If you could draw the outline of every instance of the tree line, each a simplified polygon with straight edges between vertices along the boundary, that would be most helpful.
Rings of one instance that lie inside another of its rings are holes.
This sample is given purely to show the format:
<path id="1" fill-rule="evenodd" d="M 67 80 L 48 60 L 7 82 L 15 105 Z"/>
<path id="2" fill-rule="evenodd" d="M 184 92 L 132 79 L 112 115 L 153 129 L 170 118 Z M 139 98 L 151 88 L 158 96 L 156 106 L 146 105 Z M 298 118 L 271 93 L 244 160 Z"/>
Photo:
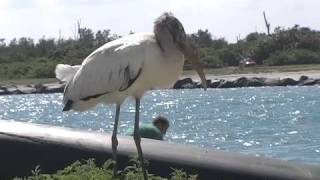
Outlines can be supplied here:
<path id="1" fill-rule="evenodd" d="M 229 43 L 223 38 L 213 38 L 209 31 L 200 29 L 195 33 L 188 35 L 193 42 L 199 47 L 199 57 L 206 68 L 216 68 L 230 66 L 238 66 L 240 61 L 245 58 L 251 58 L 261 65 L 270 65 L 307 64 L 320 63 L 320 32 L 306 27 L 302 27 L 296 25 L 290 28 L 284 28 L 278 27 L 270 34 L 254 32 L 249 34 L 244 38 L 239 40 L 235 43 Z M 18 39 L 14 38 L 7 43 L 4 38 L 0 38 L 0 79 L 25 78 L 49 78 L 54 77 L 54 69 L 57 63 L 80 64 L 86 56 L 90 54 L 93 50 L 106 43 L 120 37 L 119 35 L 111 33 L 110 29 L 94 32 L 88 28 L 81 28 L 79 24 L 77 31 L 77 37 L 67 39 L 59 38 L 57 39 L 44 37 L 35 42 L 32 38 L 23 37 Z M 189 68 L 188 63 L 184 68 Z"/>
<path id="2" fill-rule="evenodd" d="M 200 57 L 205 66 L 213 68 L 229 66 L 238 66 L 240 61 L 246 58 L 249 58 L 261 65 L 275 66 L 280 65 L 305 64 L 315 64 L 320 63 L 320 31 L 313 30 L 307 27 L 300 27 L 298 24 L 290 28 L 285 28 L 279 27 L 275 28 L 274 32 L 269 34 L 254 32 L 249 34 L 244 38 L 239 40 L 235 43 L 228 43 L 223 38 L 217 39 L 212 39 L 208 30 L 200 30 L 196 33 L 191 35 L 191 39 L 200 47 Z"/>

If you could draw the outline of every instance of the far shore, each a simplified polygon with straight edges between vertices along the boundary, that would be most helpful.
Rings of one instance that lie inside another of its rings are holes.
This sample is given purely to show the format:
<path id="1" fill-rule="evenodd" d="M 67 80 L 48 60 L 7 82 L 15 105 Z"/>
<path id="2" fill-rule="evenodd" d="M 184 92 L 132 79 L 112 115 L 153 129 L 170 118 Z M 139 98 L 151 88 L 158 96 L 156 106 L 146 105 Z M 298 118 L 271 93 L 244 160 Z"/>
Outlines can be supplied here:
<path id="1" fill-rule="evenodd" d="M 286 72 L 278 72 L 258 73 L 254 73 L 236 74 L 220 75 L 210 74 L 206 74 L 206 78 L 208 79 L 215 80 L 219 80 L 224 79 L 222 80 L 232 81 L 237 79 L 241 77 L 251 78 L 255 77 L 260 78 L 277 79 L 281 79 L 290 78 L 298 81 L 301 76 L 308 76 L 309 78 L 316 79 L 320 79 L 320 70 L 308 70 L 306 71 Z M 198 75 L 196 74 L 191 74 L 189 75 L 184 75 L 179 78 L 182 79 L 187 78 L 191 78 L 195 81 L 200 81 L 200 79 Z"/>
<path id="2" fill-rule="evenodd" d="M 320 79 L 320 64 L 304 64 L 300 65 L 295 65 L 273 66 L 269 66 L 259 65 L 251 67 L 240 68 L 236 66 L 225 67 L 219 68 L 213 68 L 205 69 L 206 78 L 213 81 L 217 80 L 221 80 L 232 81 L 242 77 L 251 78 L 255 77 L 259 78 L 278 79 L 290 78 L 296 80 L 297 80 L 302 76 L 307 76 L 313 79 Z M 41 84 L 54 83 L 58 83 L 58 80 L 54 78 L 48 78 L 26 79 L 11 79 L 5 80 L 0 78 L 0 86 L 20 85 Z M 184 70 L 183 75 L 179 79 L 189 78 L 187 77 L 194 79 L 192 80 L 198 82 L 200 81 L 199 77 L 194 70 Z"/>
<path id="3" fill-rule="evenodd" d="M 248 73 L 230 74 L 224 75 L 206 74 L 207 84 L 207 88 L 228 88 L 251 87 L 274 86 L 307 86 L 320 85 L 320 70 L 305 70 L 307 71 L 284 72 L 274 72 L 252 73 Z M 26 94 L 45 93 L 59 93 L 63 92 L 66 83 L 59 82 L 57 79 L 51 78 L 49 79 L 29 79 L 0 81 L 0 95 Z M 181 76 L 177 82 L 173 85 L 172 89 L 187 89 L 202 88 L 199 76 L 194 72 L 190 71 L 186 74 Z"/>
<path id="4" fill-rule="evenodd" d="M 271 72 L 249 73 L 239 73 L 222 75 L 220 74 L 206 73 L 206 79 L 211 80 L 221 80 L 232 81 L 242 77 L 251 78 L 255 77 L 258 78 L 279 79 L 292 78 L 290 79 L 298 80 L 302 76 L 307 76 L 312 79 L 320 79 L 320 70 L 302 70 L 304 71 L 284 72 Z M 22 85 L 37 84 L 55 84 L 60 82 L 57 79 L 53 78 L 47 78 L 45 79 L 22 79 L 4 80 L 0 80 L 0 86 Z M 200 79 L 196 72 L 191 71 L 193 72 L 188 72 L 188 74 L 181 75 L 179 79 L 191 78 L 193 81 L 200 82 Z"/>

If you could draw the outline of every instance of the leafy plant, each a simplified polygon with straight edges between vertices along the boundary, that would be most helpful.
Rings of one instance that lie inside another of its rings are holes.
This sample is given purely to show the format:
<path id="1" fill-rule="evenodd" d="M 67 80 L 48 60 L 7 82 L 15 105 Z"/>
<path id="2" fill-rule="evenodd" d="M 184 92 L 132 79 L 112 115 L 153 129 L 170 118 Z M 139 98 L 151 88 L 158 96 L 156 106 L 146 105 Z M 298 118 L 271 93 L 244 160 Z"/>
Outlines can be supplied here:
<path id="1" fill-rule="evenodd" d="M 96 164 L 94 159 L 90 159 L 82 161 L 77 161 L 54 174 L 40 174 L 41 170 L 39 165 L 36 166 L 34 170 L 32 170 L 32 176 L 21 178 L 16 177 L 14 180 L 111 180 L 113 171 L 112 170 L 114 164 L 113 160 L 107 160 L 101 167 Z M 128 165 L 124 170 L 120 171 L 118 176 L 112 179 L 125 180 L 134 180 L 143 179 L 143 176 L 139 160 L 136 156 L 130 158 Z M 173 171 L 168 179 L 173 180 L 196 180 L 198 175 L 187 175 L 187 173 L 182 170 L 173 169 Z M 148 175 L 150 180 L 164 180 L 167 178 L 160 177 L 149 173 Z"/>
<path id="2" fill-rule="evenodd" d="M 251 58 L 261 65 L 282 65 L 320 63 L 320 31 L 313 30 L 308 27 L 301 27 L 297 24 L 290 28 L 277 27 L 269 36 L 264 33 L 258 33 L 256 32 L 248 34 L 244 39 L 238 39 L 236 43 L 229 43 L 223 38 L 216 38 L 207 30 L 199 30 L 195 33 L 188 35 L 192 42 L 194 42 L 199 49 L 199 57 L 203 64 L 207 68 L 219 68 L 229 66 L 238 66 L 240 60 L 247 58 Z M 74 39 L 56 39 L 43 37 L 37 42 L 30 38 L 22 37 L 18 39 L 14 38 L 7 44 L 4 38 L 0 38 L 0 79 L 50 78 L 54 77 L 54 69 L 57 63 L 73 64 L 71 65 L 79 64 L 95 49 L 104 44 L 120 37 L 109 30 L 100 30 L 95 33 L 90 28 L 82 27 L 81 28 L 79 23 L 78 32 Z M 190 65 L 186 60 L 185 69 L 190 69 Z"/>

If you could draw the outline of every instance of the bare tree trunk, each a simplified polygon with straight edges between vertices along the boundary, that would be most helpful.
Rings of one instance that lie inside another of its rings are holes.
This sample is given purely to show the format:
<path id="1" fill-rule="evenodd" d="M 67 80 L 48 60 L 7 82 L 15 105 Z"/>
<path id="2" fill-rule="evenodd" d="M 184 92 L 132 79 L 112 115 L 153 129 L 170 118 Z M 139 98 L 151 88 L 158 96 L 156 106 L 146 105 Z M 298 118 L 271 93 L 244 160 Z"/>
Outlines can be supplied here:
<path id="1" fill-rule="evenodd" d="M 236 37 L 237 42 L 239 42 L 241 39 L 241 35 L 239 33 Z"/>
<path id="2" fill-rule="evenodd" d="M 81 23 L 81 19 L 79 19 L 79 21 L 78 19 L 76 23 L 75 23 L 73 35 L 75 40 L 81 39 L 80 35 Z"/>
<path id="3" fill-rule="evenodd" d="M 269 37 L 270 35 L 270 24 L 267 20 L 266 15 L 264 10 L 263 13 L 265 24 L 267 29 L 267 33 Z"/>
<path id="4" fill-rule="evenodd" d="M 77 26 L 76 29 L 77 27 L 78 38 L 81 40 L 83 38 L 81 32 L 80 33 L 81 29 L 81 20 L 80 18 L 77 22 Z"/>
<path id="5" fill-rule="evenodd" d="M 62 32 L 60 28 L 59 31 L 59 32 L 57 44 L 60 45 L 62 41 Z"/>

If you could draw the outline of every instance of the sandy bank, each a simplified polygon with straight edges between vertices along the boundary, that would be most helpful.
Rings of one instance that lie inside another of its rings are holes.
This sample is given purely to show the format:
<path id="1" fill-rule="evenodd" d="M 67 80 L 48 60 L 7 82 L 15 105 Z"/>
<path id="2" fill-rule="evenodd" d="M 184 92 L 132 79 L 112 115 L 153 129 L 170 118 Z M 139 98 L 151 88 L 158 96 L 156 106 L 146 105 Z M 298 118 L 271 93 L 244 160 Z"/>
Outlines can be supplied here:
<path id="1" fill-rule="evenodd" d="M 222 79 L 227 80 L 235 80 L 241 77 L 245 77 L 250 78 L 254 77 L 263 78 L 278 79 L 291 78 L 297 80 L 303 75 L 313 79 L 320 79 L 320 71 L 311 70 L 309 71 L 287 72 L 283 72 L 263 73 L 257 73 L 239 74 L 221 75 L 207 74 L 206 77 L 208 79 L 212 79 L 212 80 L 216 79 L 218 80 Z M 182 79 L 189 77 L 193 79 L 195 81 L 200 81 L 200 79 L 198 75 L 196 74 L 192 74 L 194 75 L 184 75 L 179 78 Z"/>

